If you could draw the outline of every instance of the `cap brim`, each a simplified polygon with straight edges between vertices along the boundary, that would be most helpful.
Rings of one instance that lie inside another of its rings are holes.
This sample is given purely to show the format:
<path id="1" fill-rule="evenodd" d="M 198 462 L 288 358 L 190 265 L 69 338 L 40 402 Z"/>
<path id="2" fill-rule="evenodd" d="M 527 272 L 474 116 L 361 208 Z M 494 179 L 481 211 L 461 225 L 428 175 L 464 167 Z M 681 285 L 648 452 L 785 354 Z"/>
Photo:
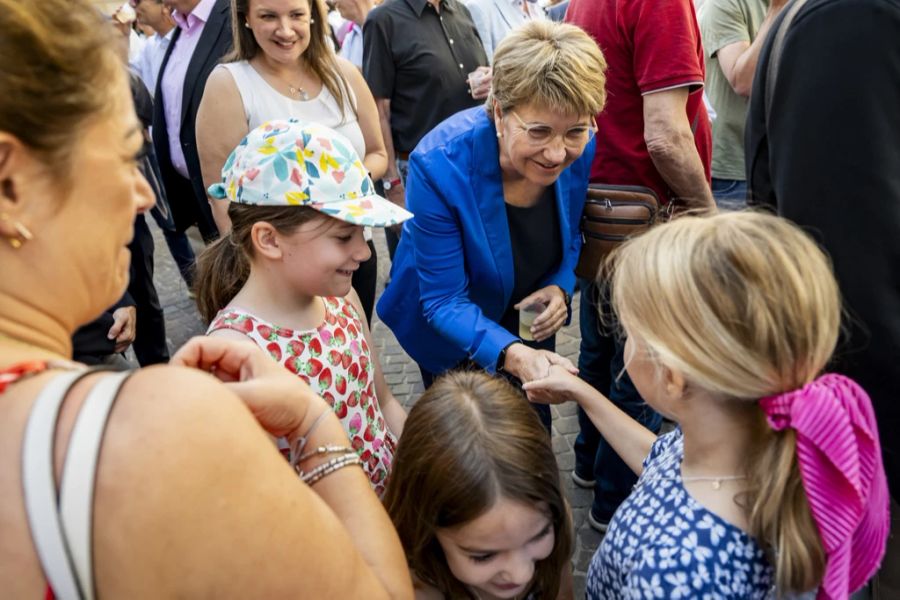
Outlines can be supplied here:
<path id="1" fill-rule="evenodd" d="M 413 217 L 412 213 L 384 198 L 374 193 L 368 196 L 318 205 L 314 203 L 310 206 L 323 213 L 340 220 L 357 225 L 377 227 L 385 227 L 401 223 Z"/>

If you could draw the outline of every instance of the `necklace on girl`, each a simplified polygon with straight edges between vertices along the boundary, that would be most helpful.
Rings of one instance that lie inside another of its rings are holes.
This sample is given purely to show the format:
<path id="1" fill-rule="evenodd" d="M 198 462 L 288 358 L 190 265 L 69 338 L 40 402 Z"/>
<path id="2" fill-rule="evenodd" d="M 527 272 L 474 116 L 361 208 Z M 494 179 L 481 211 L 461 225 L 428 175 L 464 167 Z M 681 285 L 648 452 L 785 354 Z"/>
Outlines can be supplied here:
<path id="1" fill-rule="evenodd" d="M 676 481 L 680 480 L 684 483 L 691 482 L 711 482 L 714 490 L 720 490 L 723 482 L 728 482 L 742 480 L 746 479 L 746 476 L 740 475 L 730 475 L 726 476 L 700 476 L 678 477 L 667 477 L 663 476 L 642 478 L 635 487 L 639 484 L 654 481 Z"/>

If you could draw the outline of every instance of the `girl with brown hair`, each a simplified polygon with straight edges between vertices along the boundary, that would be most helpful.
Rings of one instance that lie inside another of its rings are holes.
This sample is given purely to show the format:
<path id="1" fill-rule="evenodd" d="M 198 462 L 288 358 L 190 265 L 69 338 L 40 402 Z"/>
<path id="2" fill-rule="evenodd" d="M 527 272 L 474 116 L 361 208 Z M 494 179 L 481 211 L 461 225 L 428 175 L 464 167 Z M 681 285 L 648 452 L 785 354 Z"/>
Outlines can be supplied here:
<path id="1" fill-rule="evenodd" d="M 205 187 L 216 183 L 223 165 L 232 150 L 249 131 L 270 120 L 293 118 L 326 126 L 347 137 L 372 178 L 378 180 L 386 170 L 387 158 L 374 99 L 359 69 L 332 50 L 324 0 L 231 0 L 233 50 L 209 76 L 197 116 L 197 141 Z M 372 318 L 378 266 L 369 228 L 364 233 L 372 255 L 353 276 L 353 286 L 360 295 L 367 318 Z M 221 234 L 226 234 L 231 227 L 227 203 L 211 198 L 212 213 Z"/>
<path id="2" fill-rule="evenodd" d="M 348 139 L 331 129 L 315 124 L 290 120 L 268 122 L 250 132 L 232 153 L 222 171 L 222 182 L 207 190 L 213 197 L 227 199 L 233 224 L 232 231 L 202 252 L 198 262 L 197 301 L 202 316 L 209 322 L 209 335 L 251 340 L 270 353 L 271 357 L 311 386 L 326 400 L 343 425 L 376 493 L 381 495 L 390 470 L 396 439 L 401 434 L 406 413 L 385 382 L 359 299 L 351 285 L 351 277 L 370 256 L 363 234 L 363 226 L 390 226 L 411 217 L 410 213 L 374 193 L 374 185 Z"/>
<path id="3" fill-rule="evenodd" d="M 840 298 L 828 260 L 810 237 L 787 221 L 764 214 L 726 213 L 709 218 L 685 217 L 652 230 L 624 245 L 614 256 L 612 275 L 613 304 L 627 337 L 625 349 L 626 368 L 642 397 L 655 409 L 678 423 L 677 429 L 658 438 L 583 381 L 556 367 L 543 379 L 524 385 L 533 400 L 574 399 L 639 478 L 632 492 L 616 512 L 588 571 L 587 598 L 651 597 L 771 598 L 817 590 L 817 599 L 846 598 L 873 574 L 884 551 L 888 528 L 888 497 L 874 414 L 868 395 L 848 377 L 822 373 L 834 352 L 840 324 Z"/>
<path id="4" fill-rule="evenodd" d="M 479 372 L 454 371 L 437 380 L 411 409 L 395 458 L 395 466 L 384 501 L 401 539 L 417 587 L 416 598 L 464 598 L 484 600 L 502 598 L 558 598 L 561 585 L 569 583 L 573 533 L 550 440 L 533 410 L 518 391 L 504 380 Z"/>

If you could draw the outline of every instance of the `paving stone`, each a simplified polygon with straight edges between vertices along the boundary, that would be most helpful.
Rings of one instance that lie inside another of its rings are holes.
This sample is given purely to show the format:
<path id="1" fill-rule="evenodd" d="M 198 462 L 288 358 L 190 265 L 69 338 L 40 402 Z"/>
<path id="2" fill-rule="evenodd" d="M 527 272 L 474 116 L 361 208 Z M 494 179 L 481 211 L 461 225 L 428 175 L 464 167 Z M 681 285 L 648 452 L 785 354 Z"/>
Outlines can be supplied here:
<path id="1" fill-rule="evenodd" d="M 579 428 L 577 416 L 572 416 L 562 417 L 555 422 L 556 430 L 561 434 L 569 434 L 578 432 Z"/>
<path id="2" fill-rule="evenodd" d="M 573 584 L 574 590 L 574 598 L 579 599 L 585 597 L 586 581 L 586 577 L 583 575 L 575 575 Z"/>
<path id="3" fill-rule="evenodd" d="M 556 455 L 558 467 L 561 471 L 565 473 L 569 472 L 574 469 L 575 463 L 575 459 L 574 452 L 570 451 L 564 452 Z"/>
<path id="4" fill-rule="evenodd" d="M 397 361 L 386 362 L 388 361 L 382 361 L 381 367 L 382 371 L 385 376 L 392 374 L 402 374 L 404 371 L 404 363 Z"/>
<path id="5" fill-rule="evenodd" d="M 574 568 L 576 572 L 587 572 L 592 558 L 596 550 L 596 549 L 581 548 L 576 554 L 574 564 Z"/>
<path id="6" fill-rule="evenodd" d="M 392 373 L 385 373 L 385 380 L 388 385 L 392 386 L 398 384 L 404 383 L 405 379 L 406 379 L 401 369 L 400 371 Z"/>
<path id="7" fill-rule="evenodd" d="M 564 437 L 560 435 L 554 435 L 552 441 L 554 453 L 558 454 L 564 452 L 572 450 L 571 446 L 569 446 Z"/>
<path id="8" fill-rule="evenodd" d="M 593 494 L 592 490 L 583 489 L 572 484 L 567 491 L 567 496 L 573 509 L 585 509 L 591 506 L 593 499 Z M 571 481 L 570 472 L 567 472 L 562 475 L 564 481 L 567 476 Z M 579 526 L 583 522 L 584 518 L 582 521 L 578 521 Z"/>
<path id="9" fill-rule="evenodd" d="M 577 403 L 571 401 L 563 404 L 557 405 L 554 407 L 556 410 L 558 416 L 563 417 L 571 416 L 577 414 Z"/>

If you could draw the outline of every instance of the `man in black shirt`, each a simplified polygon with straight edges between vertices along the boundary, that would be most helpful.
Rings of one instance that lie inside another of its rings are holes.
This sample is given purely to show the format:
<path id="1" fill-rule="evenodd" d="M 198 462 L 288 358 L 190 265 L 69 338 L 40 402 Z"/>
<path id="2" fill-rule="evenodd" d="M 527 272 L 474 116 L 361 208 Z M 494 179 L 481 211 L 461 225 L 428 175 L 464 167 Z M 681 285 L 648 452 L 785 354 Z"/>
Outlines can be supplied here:
<path id="1" fill-rule="evenodd" d="M 401 206 L 405 205 L 404 186 L 406 160 L 421 138 L 440 122 L 459 111 L 479 104 L 486 95 L 488 86 L 483 84 L 483 96 L 478 89 L 473 96 L 467 78 L 468 74 L 489 63 L 468 10 L 459 0 L 387 0 L 371 11 L 364 25 L 363 36 L 364 49 L 363 72 L 376 101 L 388 156 L 388 169 L 383 182 L 387 198 Z M 388 238 L 392 258 L 397 238 Z"/>
<path id="2" fill-rule="evenodd" d="M 776 81 L 766 82 L 774 36 L 770 35 L 761 53 L 752 92 L 746 139 L 747 175 L 751 190 L 751 202 L 770 206 L 814 235 L 831 256 L 848 312 L 848 334 L 840 343 L 831 369 L 851 376 L 869 393 L 875 408 L 888 480 L 893 500 L 891 540 L 874 588 L 875 598 L 900 598 L 900 546 L 896 500 L 900 491 L 900 271 L 900 45 L 900 0 L 808 0 L 796 15 L 785 37 Z M 766 116 L 765 92 L 774 84 L 770 115 Z M 791 4 L 772 28 L 777 30 Z"/>

